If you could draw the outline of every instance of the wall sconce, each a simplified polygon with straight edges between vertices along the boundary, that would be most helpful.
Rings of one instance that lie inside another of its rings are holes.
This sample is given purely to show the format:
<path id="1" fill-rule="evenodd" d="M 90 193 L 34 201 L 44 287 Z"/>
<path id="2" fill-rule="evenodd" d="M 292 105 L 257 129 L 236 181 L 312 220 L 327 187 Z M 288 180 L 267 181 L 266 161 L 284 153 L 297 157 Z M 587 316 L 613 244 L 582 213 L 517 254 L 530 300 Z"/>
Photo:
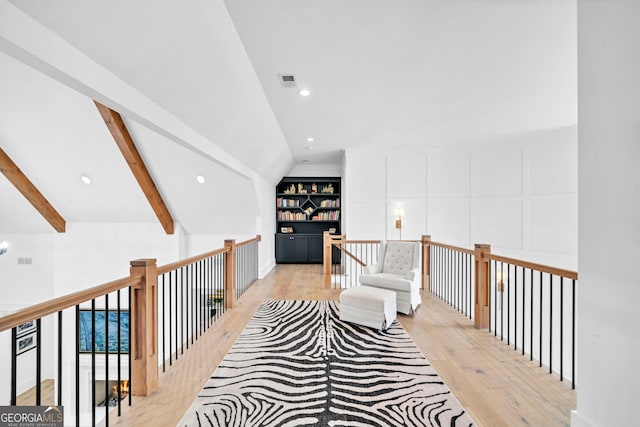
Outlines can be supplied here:
<path id="1" fill-rule="evenodd" d="M 8 250 L 8 244 L 6 241 L 2 241 L 1 243 L 0 241 L 0 255 L 1 255 L 5 254 Z"/>
<path id="2" fill-rule="evenodd" d="M 397 209 L 395 213 L 396 214 L 395 227 L 395 228 L 399 230 L 399 240 L 402 240 L 401 234 L 402 226 L 402 217 L 404 213 L 402 209 Z"/>

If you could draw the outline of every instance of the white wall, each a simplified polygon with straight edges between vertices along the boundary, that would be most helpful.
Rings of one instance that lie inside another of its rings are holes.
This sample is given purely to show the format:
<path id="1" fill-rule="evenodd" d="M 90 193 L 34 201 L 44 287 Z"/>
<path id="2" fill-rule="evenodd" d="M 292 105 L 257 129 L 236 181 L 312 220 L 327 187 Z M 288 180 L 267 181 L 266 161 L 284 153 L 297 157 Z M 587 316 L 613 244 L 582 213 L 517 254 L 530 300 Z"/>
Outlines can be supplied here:
<path id="1" fill-rule="evenodd" d="M 254 180 L 261 217 L 256 218 L 256 233 L 261 235 L 262 240 L 259 246 L 259 256 L 260 260 L 259 277 L 262 278 L 275 267 L 275 234 L 276 230 L 275 215 L 275 188 L 276 184 L 265 180 Z"/>
<path id="2" fill-rule="evenodd" d="M 320 164 L 308 163 L 306 164 L 295 164 L 292 168 L 285 176 L 298 177 L 332 177 L 341 176 L 342 169 L 341 165 L 329 164 Z"/>
<path id="3" fill-rule="evenodd" d="M 350 239 L 398 239 L 401 235 L 394 225 L 396 209 L 404 210 L 402 239 L 419 239 L 424 234 L 430 234 L 435 241 L 471 248 L 474 243 L 489 243 L 495 253 L 571 269 L 577 269 L 577 139 L 575 126 L 523 135 L 511 140 L 478 146 L 417 151 L 350 149 L 346 150 L 344 229 Z"/>
<path id="4" fill-rule="evenodd" d="M 53 243 L 53 234 L 4 234 L 0 236 L 0 241 L 6 240 L 10 245 L 6 254 L 0 256 L 0 298 L 0 310 L 14 310 L 30 304 L 47 300 L 53 296 L 53 272 L 54 268 Z M 19 259 L 30 259 L 31 264 L 19 264 Z"/>
<path id="5" fill-rule="evenodd" d="M 53 234 L 2 234 L 0 240 L 6 240 L 9 244 L 8 252 L 0 257 L 0 314 L 4 314 L 18 310 L 32 304 L 49 300 L 54 296 L 53 290 L 54 284 L 53 273 L 54 269 L 53 244 Z M 17 389 L 19 393 L 35 385 L 35 351 L 30 351 L 17 356 Z M 0 384 L 9 385 L 11 362 L 10 354 L 11 344 L 11 330 L 0 333 Z M 42 361 L 43 378 L 50 378 L 53 373 L 53 363 L 51 358 Z M 0 387 L 0 405 L 8 404 L 10 399 L 10 387 Z M 50 335 L 51 326 L 48 321 L 43 321 L 42 328 L 44 332 L 43 339 Z M 43 342 L 47 351 L 51 351 L 52 341 Z M 31 264 L 19 264 L 19 259 L 30 259 Z"/>
<path id="6" fill-rule="evenodd" d="M 158 266 L 179 260 L 179 229 L 172 235 L 167 235 L 158 223 L 67 223 L 67 232 L 54 235 L 54 259 L 55 295 L 64 295 L 129 275 L 130 260 L 143 258 L 156 258 Z"/>
<path id="7" fill-rule="evenodd" d="M 640 28 L 637 23 L 640 12 L 640 3 L 632 0 L 578 2 L 579 138 L 579 231 L 580 245 L 578 310 L 577 409 L 572 413 L 571 425 L 575 427 L 632 425 L 637 423 L 637 401 L 640 378 L 637 362 L 640 345 L 637 326 L 640 320 L 637 304 L 640 297 L 640 271 L 636 262 L 640 249 L 640 170 L 637 164 L 640 157 L 640 88 L 638 77 L 640 73 Z"/>

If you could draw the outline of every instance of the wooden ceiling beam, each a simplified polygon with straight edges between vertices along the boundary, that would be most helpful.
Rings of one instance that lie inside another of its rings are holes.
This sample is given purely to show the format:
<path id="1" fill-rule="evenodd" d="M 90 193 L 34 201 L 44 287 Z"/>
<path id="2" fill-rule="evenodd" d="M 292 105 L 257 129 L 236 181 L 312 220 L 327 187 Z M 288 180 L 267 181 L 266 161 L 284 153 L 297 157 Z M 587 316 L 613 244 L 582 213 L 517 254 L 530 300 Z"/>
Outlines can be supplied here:
<path id="1" fill-rule="evenodd" d="M 34 207 L 43 217 L 57 232 L 61 233 L 65 232 L 66 226 L 66 222 L 64 219 L 35 186 L 6 153 L 1 147 L 0 149 L 0 170 L 15 187 Z"/>
<path id="2" fill-rule="evenodd" d="M 119 113 L 103 105 L 96 101 L 94 102 L 114 139 L 137 181 L 161 224 L 167 234 L 174 234 L 174 221 L 147 168 L 135 145 L 134 141 L 129 133 L 123 120 Z"/>

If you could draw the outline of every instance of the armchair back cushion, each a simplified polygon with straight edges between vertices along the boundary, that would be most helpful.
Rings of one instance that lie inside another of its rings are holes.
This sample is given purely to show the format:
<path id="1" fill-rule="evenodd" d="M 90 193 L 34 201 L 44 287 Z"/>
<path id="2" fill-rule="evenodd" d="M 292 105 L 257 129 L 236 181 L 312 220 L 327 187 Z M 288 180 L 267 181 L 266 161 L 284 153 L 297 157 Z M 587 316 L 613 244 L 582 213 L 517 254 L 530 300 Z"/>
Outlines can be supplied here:
<path id="1" fill-rule="evenodd" d="M 395 274 L 404 276 L 410 271 L 419 267 L 419 244 L 415 242 L 407 242 L 391 241 L 381 245 L 380 254 L 383 258 L 377 262 L 382 263 L 382 273 Z"/>

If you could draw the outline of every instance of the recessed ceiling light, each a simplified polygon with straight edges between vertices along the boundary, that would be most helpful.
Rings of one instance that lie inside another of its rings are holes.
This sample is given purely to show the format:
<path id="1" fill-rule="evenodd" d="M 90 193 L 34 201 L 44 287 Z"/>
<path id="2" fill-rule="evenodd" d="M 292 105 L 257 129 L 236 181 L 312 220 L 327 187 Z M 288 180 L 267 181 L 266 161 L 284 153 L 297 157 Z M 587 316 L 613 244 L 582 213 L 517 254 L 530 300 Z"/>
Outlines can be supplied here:
<path id="1" fill-rule="evenodd" d="M 86 175 L 82 175 L 80 179 L 82 180 L 82 182 L 88 185 L 90 185 L 92 183 L 91 179 L 87 176 Z"/>
<path id="2" fill-rule="evenodd" d="M 201 184 L 204 184 L 206 180 L 204 176 L 200 175 L 199 174 L 196 178 L 197 182 Z"/>
<path id="3" fill-rule="evenodd" d="M 315 138 L 313 137 L 307 137 L 306 140 L 308 142 L 314 142 L 315 140 Z"/>
<path id="4" fill-rule="evenodd" d="M 302 89 L 298 92 L 301 96 L 305 97 L 310 95 L 310 91 L 307 89 Z"/>
<path id="5" fill-rule="evenodd" d="M 313 150 L 313 147 L 309 146 L 306 146 L 305 149 L 309 151 Z"/>

